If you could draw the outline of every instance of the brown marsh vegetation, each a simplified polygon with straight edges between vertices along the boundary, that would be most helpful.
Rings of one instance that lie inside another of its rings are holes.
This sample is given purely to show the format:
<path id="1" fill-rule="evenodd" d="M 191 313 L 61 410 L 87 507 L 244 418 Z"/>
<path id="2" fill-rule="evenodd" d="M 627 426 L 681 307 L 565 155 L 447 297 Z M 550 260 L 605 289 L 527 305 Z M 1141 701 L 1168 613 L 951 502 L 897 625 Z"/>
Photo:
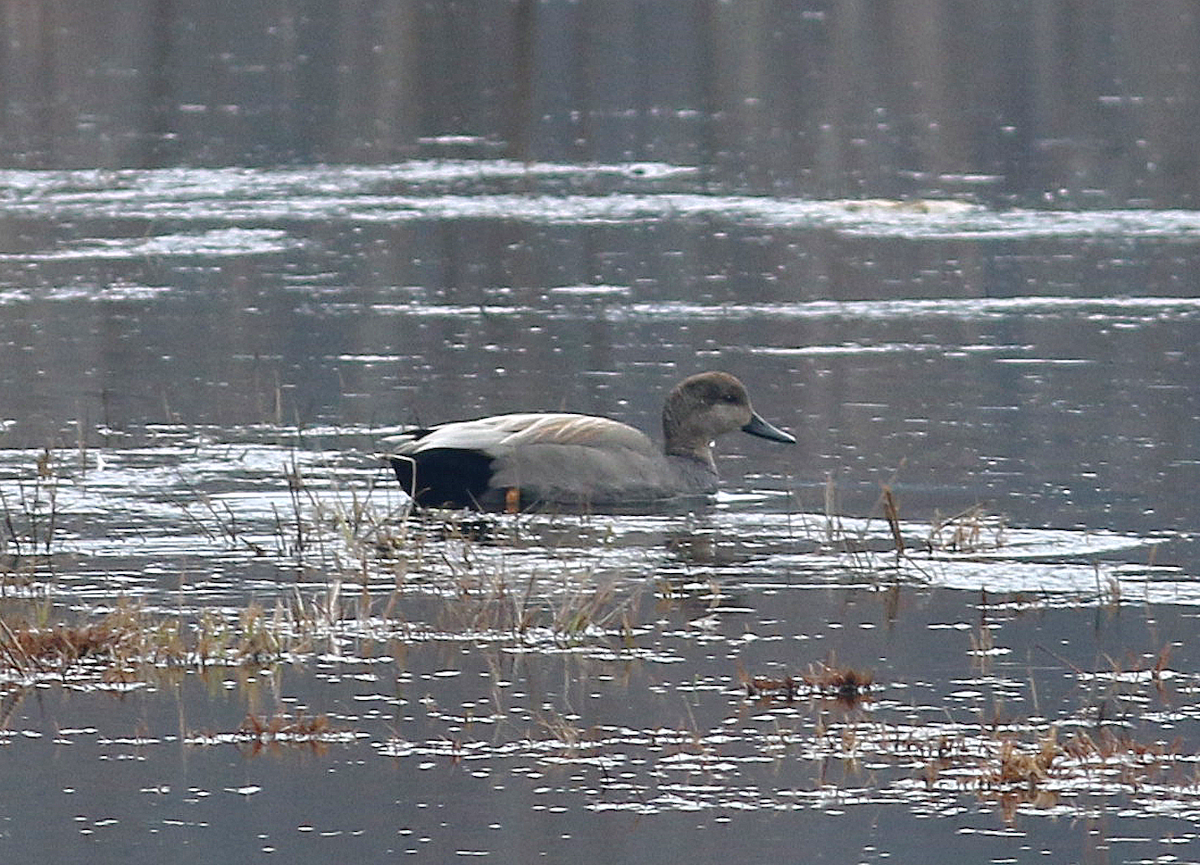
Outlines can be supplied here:
<path id="1" fill-rule="evenodd" d="M 727 593 L 715 579 L 700 591 L 663 576 L 631 585 L 614 580 L 598 555 L 608 548 L 602 518 L 578 516 L 531 525 L 529 516 L 491 517 L 435 512 L 417 513 L 376 496 L 375 487 L 344 489 L 332 478 L 315 484 L 293 460 L 282 472 L 288 495 L 284 508 L 272 503 L 267 530 L 223 502 L 199 496 L 176 507 L 207 542 L 302 574 L 306 581 L 281 587 L 268 606 L 256 600 L 169 613 L 137 597 L 67 606 L 46 577 L 46 561 L 58 552 L 60 492 L 52 453 L 37 459 L 35 478 L 2 506 L 8 555 L 3 579 L 13 596 L 0 599 L 0 675 L 10 698 L 36 683 L 80 687 L 160 682 L 219 669 L 287 666 L 301 669 L 330 644 L 366 643 L 397 656 L 427 640 L 465 645 L 486 656 L 499 680 L 506 650 L 547 654 L 603 647 L 607 656 L 627 665 L 652 655 L 639 650 L 678 617 L 720 630 Z M 1155 781 L 1183 765 L 1173 746 L 1070 717 L 987 724 L 930 722 L 924 725 L 887 720 L 890 686 L 876 671 L 841 663 L 832 652 L 819 661 L 797 657 L 795 672 L 775 676 L 751 673 L 737 660 L 726 696 L 736 714 L 744 698 L 771 713 L 805 700 L 818 712 L 815 722 L 778 729 L 756 746 L 773 755 L 780 743 L 823 761 L 843 761 L 853 770 L 869 758 L 917 781 L 930 798 L 970 793 L 997 805 L 1008 820 L 1020 808 L 1042 808 L 1114 783 L 1131 790 Z M 879 504 L 887 530 L 883 546 L 864 523 L 827 512 L 816 538 L 819 548 L 841 550 L 851 572 L 879 573 L 874 582 L 896 594 L 894 569 L 883 557 L 997 550 L 1007 541 L 1004 523 L 977 506 L 932 522 L 925 537 L 903 520 L 895 490 L 885 486 Z M 363 734 L 334 722 L 331 711 L 251 713 L 232 732 L 189 735 L 190 745 L 234 744 L 250 757 L 300 747 L 317 753 L 332 743 L 350 744 Z M 530 732 L 593 760 L 628 746 L 607 727 L 584 722 L 569 706 L 542 705 L 531 715 Z M 689 709 L 687 725 L 655 732 L 655 741 L 673 740 L 676 752 L 719 763 L 722 748 Z M 963 647 L 964 667 L 983 671 L 996 648 L 993 628 L 981 624 Z M 1037 610 L 1039 598 L 1006 599 L 1004 608 L 981 592 L 979 611 Z M 1161 691 L 1170 675 L 1168 646 L 1148 664 L 1148 682 Z M 690 546 L 677 538 L 670 547 L 685 557 L 697 547 L 710 556 L 712 540 Z M 1118 584 L 1096 594 L 1110 609 L 1121 607 Z M 1130 667 L 1113 662 L 1107 676 L 1115 688 Z M 446 730 L 460 756 L 469 745 L 461 730 Z M 492 701 L 502 719 L 504 697 L 497 686 Z M 532 567 L 520 554 L 535 549 L 539 557 Z M 546 545 L 546 536 L 561 539 L 562 550 Z M 830 705 L 842 713 L 835 721 L 825 715 Z M 837 492 L 830 486 L 825 492 L 831 509 Z M 1088 671 L 1070 671 L 1083 683 Z"/>
<path id="2" fill-rule="evenodd" d="M 790 701 L 800 696 L 834 699 L 847 707 L 854 707 L 860 700 L 868 699 L 874 680 L 874 673 L 836 664 L 835 657 L 828 660 L 810 663 L 807 672 L 778 678 L 748 675 L 745 670 L 739 667 L 738 677 L 746 691 L 747 696 L 753 698 L 779 699 Z"/>

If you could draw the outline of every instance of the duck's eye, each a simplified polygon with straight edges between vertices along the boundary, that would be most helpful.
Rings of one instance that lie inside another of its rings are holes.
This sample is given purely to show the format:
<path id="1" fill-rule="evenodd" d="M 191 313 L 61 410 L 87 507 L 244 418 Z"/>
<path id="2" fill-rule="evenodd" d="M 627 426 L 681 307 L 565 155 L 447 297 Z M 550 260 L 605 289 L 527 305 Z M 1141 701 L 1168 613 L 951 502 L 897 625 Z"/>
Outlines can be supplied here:
<path id="1" fill-rule="evenodd" d="M 736 394 L 724 394 L 721 398 L 722 401 L 729 403 L 736 403 L 739 401 Z"/>

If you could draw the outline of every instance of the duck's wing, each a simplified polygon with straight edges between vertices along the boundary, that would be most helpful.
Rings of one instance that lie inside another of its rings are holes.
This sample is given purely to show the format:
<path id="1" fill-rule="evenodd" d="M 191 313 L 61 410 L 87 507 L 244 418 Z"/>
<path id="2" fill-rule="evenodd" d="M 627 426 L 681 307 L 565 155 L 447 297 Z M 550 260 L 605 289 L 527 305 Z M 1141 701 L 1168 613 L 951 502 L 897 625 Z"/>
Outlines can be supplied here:
<path id="1" fill-rule="evenodd" d="M 598 449 L 626 449 L 653 455 L 659 450 L 645 434 L 633 427 L 608 418 L 576 414 L 552 413 L 553 414 L 520 415 L 515 417 L 526 419 L 502 441 L 502 447 L 524 447 L 542 445 L 559 445 Z"/>
<path id="2" fill-rule="evenodd" d="M 528 422 L 522 419 L 534 416 L 513 414 L 489 417 L 472 420 L 449 422 L 428 427 L 416 427 L 407 429 L 398 434 L 383 438 L 380 443 L 396 454 L 410 455 L 426 450 L 437 448 L 487 451 L 513 432 L 518 431 Z"/>
<path id="3" fill-rule="evenodd" d="M 552 445 L 604 450 L 627 450 L 652 456 L 658 453 L 655 445 L 644 433 L 630 426 L 607 418 L 567 413 L 526 413 L 501 415 L 407 431 L 384 441 L 397 453 L 410 455 L 433 449 L 473 450 L 495 458 L 507 457 L 517 449 Z"/>

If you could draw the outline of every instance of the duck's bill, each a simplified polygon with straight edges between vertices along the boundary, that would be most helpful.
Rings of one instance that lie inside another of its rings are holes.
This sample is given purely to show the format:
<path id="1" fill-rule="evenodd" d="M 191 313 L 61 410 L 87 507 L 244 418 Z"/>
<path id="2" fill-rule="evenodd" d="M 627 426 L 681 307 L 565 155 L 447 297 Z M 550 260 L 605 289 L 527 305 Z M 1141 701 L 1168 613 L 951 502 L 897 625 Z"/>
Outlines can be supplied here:
<path id="1" fill-rule="evenodd" d="M 774 426 L 755 413 L 752 416 L 750 421 L 741 428 L 744 432 L 773 441 L 793 444 L 797 441 L 792 435 Z"/>

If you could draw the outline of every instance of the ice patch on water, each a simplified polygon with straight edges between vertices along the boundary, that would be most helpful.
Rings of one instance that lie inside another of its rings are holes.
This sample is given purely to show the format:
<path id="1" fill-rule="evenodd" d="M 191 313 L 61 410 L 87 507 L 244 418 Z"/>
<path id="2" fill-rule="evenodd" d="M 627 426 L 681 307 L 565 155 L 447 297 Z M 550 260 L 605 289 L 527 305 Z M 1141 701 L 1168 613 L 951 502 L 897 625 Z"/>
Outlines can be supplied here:
<path id="1" fill-rule="evenodd" d="M 65 217 L 194 220 L 234 225 L 274 220 L 364 222 L 445 219 L 490 219 L 539 223 L 616 223 L 713 218 L 787 228 L 828 228 L 847 235 L 940 240 L 952 239 L 997 240 L 1084 236 L 1200 238 L 1200 211 L 1135 209 L 1076 211 L 1016 209 L 1001 212 L 959 199 L 847 199 L 831 200 L 713 194 L 703 187 L 703 173 L 694 166 L 654 163 L 568 164 L 479 159 L 475 160 L 415 160 L 389 165 L 251 169 L 186 168 L 109 171 L 0 171 L 0 212 Z M 530 191 L 496 191 L 487 184 L 511 187 L 514 180 L 533 183 Z M 603 192 L 580 195 L 574 184 L 601 181 Z M 672 181 L 674 188 L 662 189 L 663 181 Z"/>
<path id="2" fill-rule="evenodd" d="M 182 233 L 126 238 L 85 238 L 68 245 L 48 251 L 0 254 L 0 261 L 51 261 L 155 259 L 202 256 L 206 258 L 277 253 L 300 247 L 303 242 L 287 232 L 275 229 L 253 228 L 226 228 L 192 233 Z"/>
<path id="3" fill-rule="evenodd" d="M 980 319 L 1004 318 L 1015 315 L 1049 318 L 1073 318 L 1083 315 L 1109 317 L 1116 319 L 1151 317 L 1157 320 L 1200 315 L 1200 297 L 1081 297 L 1017 296 L 1002 298 L 927 298 L 851 301 L 816 301 L 797 303 L 731 304 L 706 304 L 660 301 L 636 303 L 606 309 L 603 314 L 614 320 L 643 318 L 701 320 L 795 319 L 799 320 L 856 319 L 875 321 L 906 320 L 923 318 Z M 751 353 L 807 351 L 804 346 L 786 347 L 750 348 Z"/>

